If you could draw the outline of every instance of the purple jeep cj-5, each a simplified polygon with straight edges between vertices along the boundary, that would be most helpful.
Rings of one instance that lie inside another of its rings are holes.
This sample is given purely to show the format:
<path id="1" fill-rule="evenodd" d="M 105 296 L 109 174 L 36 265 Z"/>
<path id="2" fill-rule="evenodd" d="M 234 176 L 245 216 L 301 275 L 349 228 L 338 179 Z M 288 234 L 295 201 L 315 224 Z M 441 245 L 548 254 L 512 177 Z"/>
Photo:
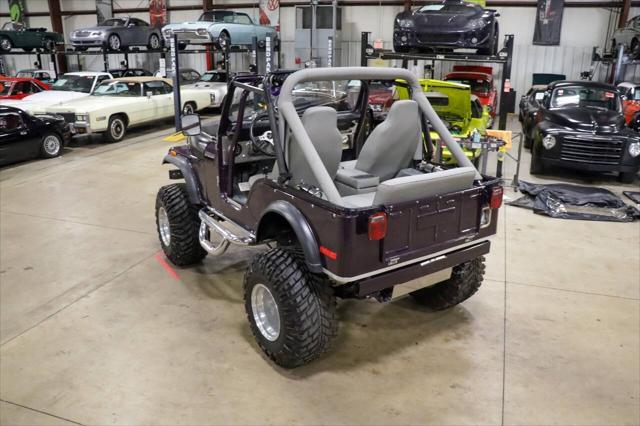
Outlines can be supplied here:
<path id="1" fill-rule="evenodd" d="M 409 293 L 416 302 L 436 310 L 449 308 L 471 297 L 482 284 L 485 254 L 490 250 L 489 236 L 495 235 L 503 188 L 498 180 L 479 174 L 429 104 L 416 77 L 405 69 L 344 67 L 308 69 L 295 72 L 279 71 L 263 76 L 249 75 L 233 78 L 219 121 L 202 125 L 197 115 L 182 116 L 183 132 L 188 135 L 188 144 L 172 148 L 163 161 L 177 167 L 168 176 L 185 182 L 164 186 L 158 192 L 156 206 L 157 229 L 164 253 L 175 265 L 184 266 L 200 262 L 207 254 L 221 256 L 230 244 L 249 245 L 267 244 L 271 248 L 251 258 L 244 279 L 244 303 L 251 330 L 264 353 L 281 367 L 294 368 L 316 359 L 328 349 L 337 332 L 336 298 L 373 298 L 385 302 Z M 373 129 L 367 103 L 370 80 L 405 80 L 411 89 L 413 99 L 394 102 L 383 122 Z M 457 167 L 448 167 L 432 162 L 433 146 L 428 133 L 435 130 L 457 161 Z"/>

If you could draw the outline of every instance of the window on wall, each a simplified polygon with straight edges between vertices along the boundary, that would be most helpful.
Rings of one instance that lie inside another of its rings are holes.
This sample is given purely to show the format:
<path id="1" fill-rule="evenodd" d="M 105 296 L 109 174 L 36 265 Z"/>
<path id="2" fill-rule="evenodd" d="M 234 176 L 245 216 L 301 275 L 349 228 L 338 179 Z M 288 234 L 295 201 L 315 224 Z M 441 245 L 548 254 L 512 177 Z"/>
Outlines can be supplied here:
<path id="1" fill-rule="evenodd" d="M 333 6 L 316 6 L 316 29 L 332 29 L 333 25 Z M 312 7 L 305 7 L 297 7 L 297 23 L 296 27 L 299 29 L 312 29 Z M 341 8 L 337 8 L 336 13 L 336 29 L 341 30 L 342 17 L 341 16 Z"/>

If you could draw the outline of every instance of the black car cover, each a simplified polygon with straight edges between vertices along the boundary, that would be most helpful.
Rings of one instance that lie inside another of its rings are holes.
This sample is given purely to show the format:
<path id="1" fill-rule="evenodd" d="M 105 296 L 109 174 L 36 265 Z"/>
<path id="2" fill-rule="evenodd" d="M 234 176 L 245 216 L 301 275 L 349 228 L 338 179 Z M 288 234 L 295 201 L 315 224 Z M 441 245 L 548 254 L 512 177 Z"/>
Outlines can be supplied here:
<path id="1" fill-rule="evenodd" d="M 640 212 L 634 207 L 628 205 L 619 197 L 607 189 L 565 184 L 536 184 L 520 181 L 519 188 L 525 196 L 508 203 L 510 205 L 532 209 L 534 213 L 546 215 L 555 218 L 582 220 L 623 222 L 630 222 L 640 218 Z"/>

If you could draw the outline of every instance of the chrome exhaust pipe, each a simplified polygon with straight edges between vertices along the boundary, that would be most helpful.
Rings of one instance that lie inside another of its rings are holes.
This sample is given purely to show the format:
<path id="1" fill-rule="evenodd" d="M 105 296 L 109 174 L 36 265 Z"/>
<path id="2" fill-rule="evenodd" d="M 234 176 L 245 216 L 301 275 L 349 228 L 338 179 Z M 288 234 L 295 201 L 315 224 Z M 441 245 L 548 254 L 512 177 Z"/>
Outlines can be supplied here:
<path id="1" fill-rule="evenodd" d="M 210 216 L 205 209 L 199 211 L 199 216 L 201 223 L 199 230 L 199 241 L 201 246 L 210 254 L 214 256 L 218 256 L 224 254 L 231 243 L 242 245 L 247 245 L 251 244 L 256 240 L 251 233 L 246 236 L 240 236 L 236 235 L 224 226 L 223 223 Z M 210 241 L 210 237 L 213 232 L 217 233 L 222 239 L 219 244 L 216 245 Z M 209 231 L 209 235 L 207 235 L 207 231 Z"/>

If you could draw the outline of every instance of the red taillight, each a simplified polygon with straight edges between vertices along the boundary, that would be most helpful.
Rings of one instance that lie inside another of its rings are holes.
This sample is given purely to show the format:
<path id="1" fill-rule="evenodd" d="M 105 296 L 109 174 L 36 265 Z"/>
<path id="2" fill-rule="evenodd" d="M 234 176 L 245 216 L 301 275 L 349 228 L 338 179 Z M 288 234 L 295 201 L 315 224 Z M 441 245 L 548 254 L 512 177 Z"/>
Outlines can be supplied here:
<path id="1" fill-rule="evenodd" d="M 325 256 L 331 260 L 336 260 L 337 258 L 337 253 L 331 250 L 326 247 L 322 246 L 320 246 L 319 249 L 320 253 L 321 253 Z"/>
<path id="2" fill-rule="evenodd" d="M 491 209 L 496 209 L 500 208 L 502 204 L 503 194 L 503 187 L 501 186 L 494 186 L 491 190 L 490 201 L 489 205 Z"/>
<path id="3" fill-rule="evenodd" d="M 385 212 L 380 212 L 370 216 L 368 222 L 368 238 L 373 241 L 382 239 L 386 236 L 387 230 L 387 216 Z"/>

